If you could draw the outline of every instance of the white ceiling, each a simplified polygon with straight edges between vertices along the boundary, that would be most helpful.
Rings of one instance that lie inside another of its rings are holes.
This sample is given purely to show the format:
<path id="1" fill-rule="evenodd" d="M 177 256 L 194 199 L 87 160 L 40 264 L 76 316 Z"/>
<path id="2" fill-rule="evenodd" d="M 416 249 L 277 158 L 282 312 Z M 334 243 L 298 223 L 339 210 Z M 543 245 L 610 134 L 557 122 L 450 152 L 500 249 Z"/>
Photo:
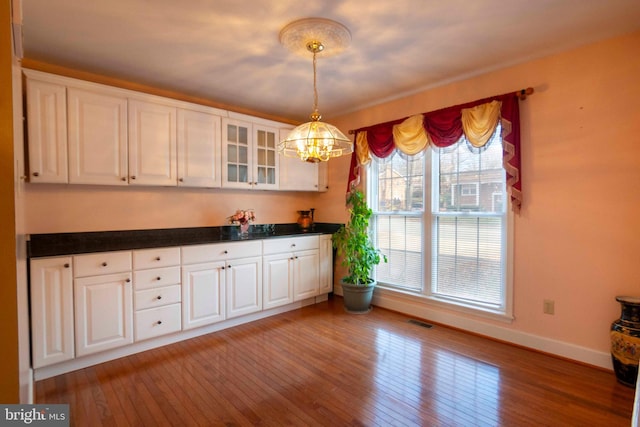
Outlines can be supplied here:
<path id="1" fill-rule="evenodd" d="M 307 17 L 321 17 L 335 20 L 347 26 L 352 34 L 351 47 L 337 56 L 318 57 L 319 109 L 325 119 L 413 92 L 564 50 L 587 43 L 640 29 L 640 0 L 330 0 L 324 1 L 268 0 L 22 0 L 24 57 L 184 93 L 293 120 L 306 121 L 313 104 L 313 78 L 311 57 L 296 56 L 279 44 L 279 32 L 288 22 Z"/>

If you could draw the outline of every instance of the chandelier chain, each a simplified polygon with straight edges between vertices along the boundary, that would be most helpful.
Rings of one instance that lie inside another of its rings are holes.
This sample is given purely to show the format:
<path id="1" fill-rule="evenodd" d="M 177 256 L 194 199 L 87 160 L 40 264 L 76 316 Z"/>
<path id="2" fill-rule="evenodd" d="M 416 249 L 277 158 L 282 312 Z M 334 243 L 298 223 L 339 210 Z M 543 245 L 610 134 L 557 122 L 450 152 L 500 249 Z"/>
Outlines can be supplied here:
<path id="1" fill-rule="evenodd" d="M 314 113 L 317 113 L 318 107 L 318 98 L 316 70 L 316 60 L 317 52 L 315 48 L 313 51 L 313 78 L 314 98 L 314 102 L 313 109 Z"/>

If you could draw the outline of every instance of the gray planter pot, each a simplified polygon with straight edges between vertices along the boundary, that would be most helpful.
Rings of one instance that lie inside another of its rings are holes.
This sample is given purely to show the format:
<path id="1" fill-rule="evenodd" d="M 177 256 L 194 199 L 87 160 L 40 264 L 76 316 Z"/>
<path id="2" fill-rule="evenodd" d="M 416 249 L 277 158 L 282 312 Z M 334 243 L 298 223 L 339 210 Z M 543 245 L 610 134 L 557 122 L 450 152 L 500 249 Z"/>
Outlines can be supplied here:
<path id="1" fill-rule="evenodd" d="M 343 293 L 343 301 L 345 310 L 350 313 L 359 314 L 367 313 L 372 310 L 371 302 L 376 282 L 374 282 L 367 286 L 359 286 L 346 283 L 342 280 L 341 282 Z"/>

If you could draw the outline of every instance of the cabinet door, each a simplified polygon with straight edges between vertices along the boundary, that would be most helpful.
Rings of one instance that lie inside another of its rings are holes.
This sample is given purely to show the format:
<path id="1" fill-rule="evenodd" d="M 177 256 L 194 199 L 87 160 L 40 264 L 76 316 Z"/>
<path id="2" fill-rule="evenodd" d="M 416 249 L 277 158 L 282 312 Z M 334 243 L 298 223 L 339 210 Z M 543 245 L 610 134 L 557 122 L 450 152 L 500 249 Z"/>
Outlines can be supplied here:
<path id="1" fill-rule="evenodd" d="M 74 287 L 75 295 L 75 312 L 76 352 L 78 356 L 82 356 L 126 345 L 133 343 L 133 303 L 131 273 L 119 273 L 110 275 L 86 277 L 75 279 Z"/>
<path id="2" fill-rule="evenodd" d="M 207 263 L 182 266 L 182 312 L 183 320 L 182 325 L 183 329 L 189 329 L 225 320 L 225 262 L 220 262 Z"/>
<path id="3" fill-rule="evenodd" d="M 253 172 L 253 154 L 252 127 L 251 123 L 244 122 L 232 119 L 224 118 L 222 122 L 222 186 L 228 188 L 251 189 L 254 181 Z"/>
<path id="4" fill-rule="evenodd" d="M 293 293 L 293 271 L 292 254 L 278 254 L 274 255 L 268 255 L 263 258 L 263 279 L 264 283 L 263 290 L 263 306 L 265 310 L 276 307 L 288 304 L 294 302 Z"/>
<path id="5" fill-rule="evenodd" d="M 63 85 L 27 79 L 27 101 L 28 149 L 30 174 L 29 178 L 30 182 L 55 183 L 68 183 L 68 177 L 66 89 Z"/>
<path id="6" fill-rule="evenodd" d="M 99 91 L 92 91 L 74 88 L 68 88 L 68 132 L 69 154 L 69 183 L 89 184 L 127 185 L 127 100 L 123 97 Z"/>
<path id="7" fill-rule="evenodd" d="M 74 359 L 74 327 L 73 304 L 73 289 L 71 261 L 71 257 L 34 259 L 31 261 L 30 280 L 31 302 L 32 344 L 33 367 L 37 368 L 64 361 Z"/>
<path id="8" fill-rule="evenodd" d="M 178 185 L 190 187 L 221 187 L 220 159 L 221 155 L 221 121 L 220 117 L 208 113 L 179 109 L 178 114 Z"/>
<path id="9" fill-rule="evenodd" d="M 319 287 L 319 250 L 311 250 L 294 254 L 294 299 L 297 301 L 318 295 Z"/>
<path id="10" fill-rule="evenodd" d="M 255 312 L 262 310 L 262 257 L 252 257 L 250 258 L 235 259 L 227 261 L 226 270 L 226 277 L 227 291 L 226 295 L 227 307 L 227 318 L 235 317 Z"/>
<path id="11" fill-rule="evenodd" d="M 129 114 L 129 138 L 128 142 L 129 168 L 129 184 L 140 185 L 152 185 L 173 186 L 177 185 L 176 120 L 177 109 L 173 107 L 136 100 L 129 100 L 128 108 Z"/>
<path id="12" fill-rule="evenodd" d="M 333 291 L 333 249 L 331 235 L 320 235 L 319 264 L 320 271 L 319 272 L 320 277 L 319 284 L 319 294 L 325 294 Z"/>
<path id="13" fill-rule="evenodd" d="M 277 190 L 279 187 L 279 156 L 277 148 L 278 129 L 253 124 L 254 138 L 254 145 L 253 149 L 254 157 L 253 173 L 254 179 L 254 188 L 261 190 Z"/>

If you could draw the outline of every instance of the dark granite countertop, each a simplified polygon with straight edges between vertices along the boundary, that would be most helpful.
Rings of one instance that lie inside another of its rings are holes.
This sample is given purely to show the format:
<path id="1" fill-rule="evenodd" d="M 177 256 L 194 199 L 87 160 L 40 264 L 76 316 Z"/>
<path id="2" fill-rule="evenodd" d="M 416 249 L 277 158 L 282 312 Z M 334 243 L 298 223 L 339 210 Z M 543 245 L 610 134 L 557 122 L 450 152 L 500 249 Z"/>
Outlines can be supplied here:
<path id="1" fill-rule="evenodd" d="M 295 223 L 290 224 L 271 224 L 251 225 L 247 236 L 239 236 L 238 226 L 201 227 L 115 231 L 83 232 L 66 233 L 34 234 L 30 235 L 27 250 L 30 258 L 110 251 L 140 249 L 201 244 L 221 242 L 253 240 L 315 234 L 334 234 L 341 224 L 325 223 L 314 223 L 311 229 L 303 230 Z"/>

